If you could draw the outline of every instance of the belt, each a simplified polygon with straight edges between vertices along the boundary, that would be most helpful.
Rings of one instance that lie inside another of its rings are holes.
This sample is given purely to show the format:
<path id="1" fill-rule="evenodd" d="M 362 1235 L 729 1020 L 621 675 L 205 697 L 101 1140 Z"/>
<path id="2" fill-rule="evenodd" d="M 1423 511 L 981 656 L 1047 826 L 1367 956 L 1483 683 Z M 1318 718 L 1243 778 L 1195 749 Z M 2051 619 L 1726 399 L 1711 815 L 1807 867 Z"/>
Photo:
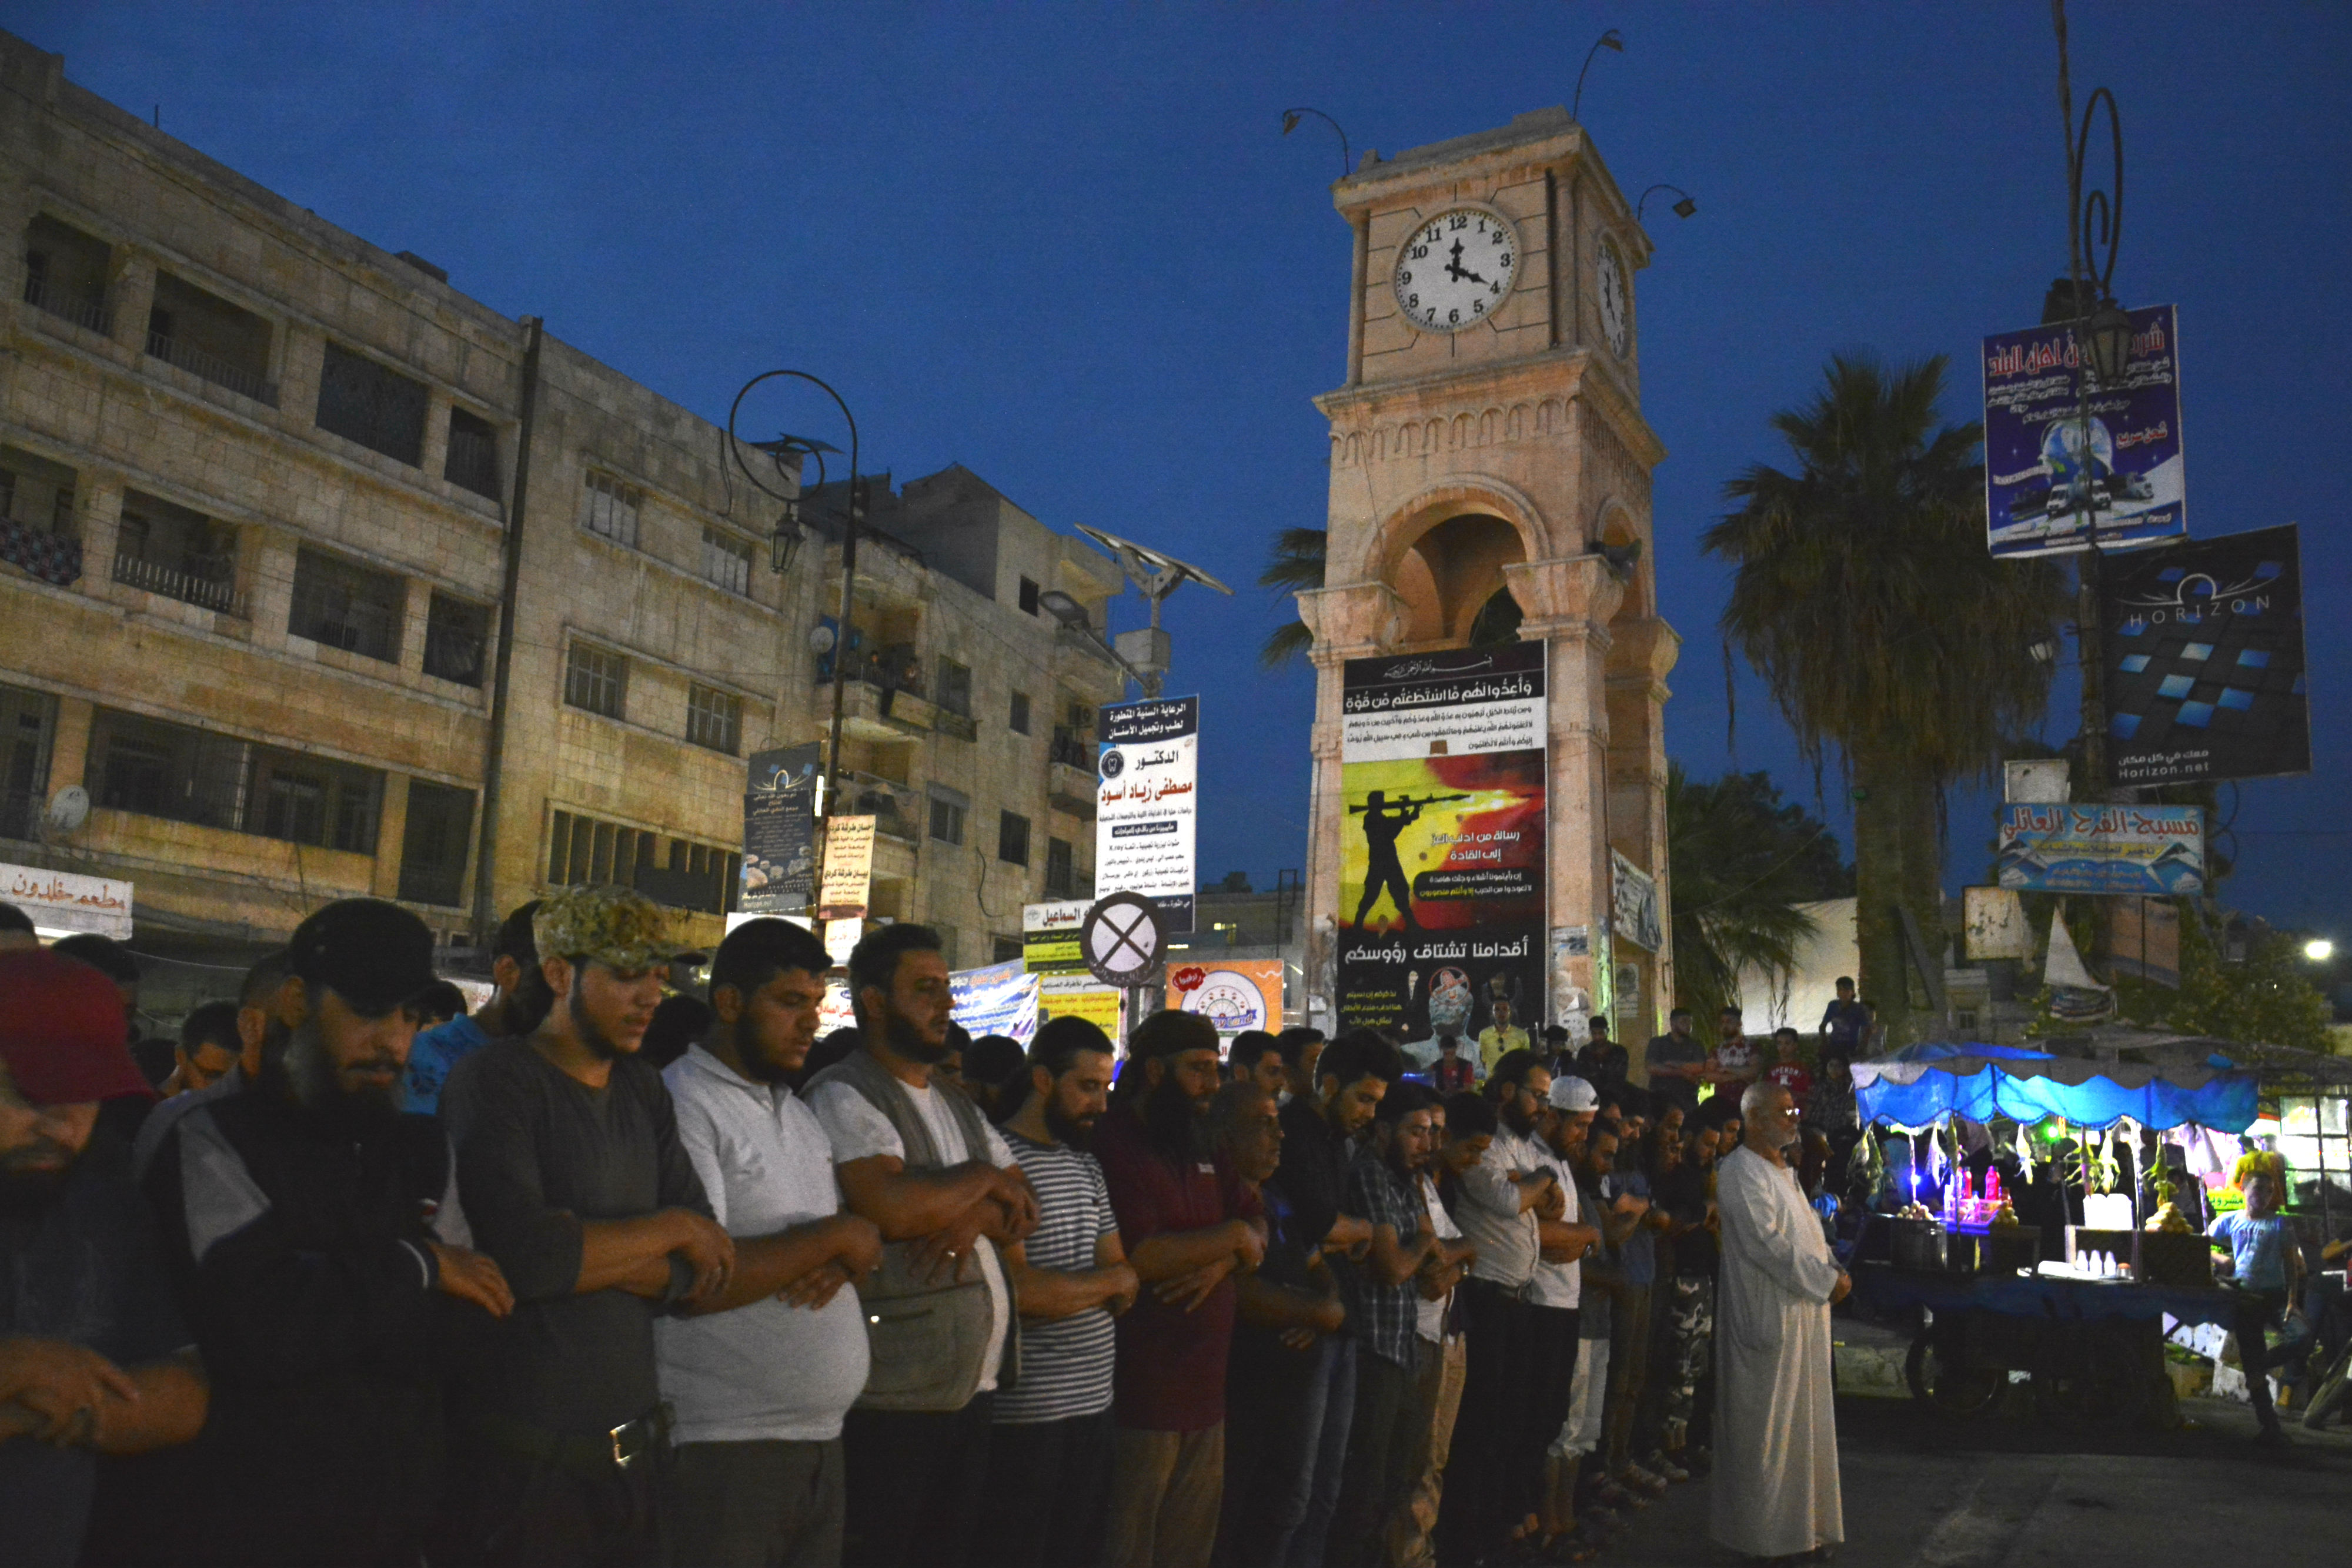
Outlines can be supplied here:
<path id="1" fill-rule="evenodd" d="M 603 1475 L 614 1469 L 625 1470 L 667 1448 L 674 1423 L 671 1407 L 666 1403 L 595 1437 L 551 1433 L 522 1422 L 494 1416 L 481 1422 L 481 1431 L 494 1445 L 525 1459 L 589 1475 Z"/>

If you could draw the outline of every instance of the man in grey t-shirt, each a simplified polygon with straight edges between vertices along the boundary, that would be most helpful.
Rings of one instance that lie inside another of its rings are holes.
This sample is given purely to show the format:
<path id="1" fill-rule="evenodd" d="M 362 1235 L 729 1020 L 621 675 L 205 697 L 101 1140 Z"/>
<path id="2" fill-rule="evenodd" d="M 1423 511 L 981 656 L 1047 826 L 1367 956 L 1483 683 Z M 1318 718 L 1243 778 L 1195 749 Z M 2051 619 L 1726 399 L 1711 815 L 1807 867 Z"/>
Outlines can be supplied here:
<path id="1" fill-rule="evenodd" d="M 1698 1083 L 1703 1081 L 1707 1053 L 1692 1033 L 1693 1017 L 1689 1009 L 1676 1008 L 1669 1014 L 1669 1033 L 1651 1039 L 1646 1049 L 1644 1065 L 1650 1089 L 1666 1102 L 1682 1107 L 1686 1115 L 1696 1110 Z"/>

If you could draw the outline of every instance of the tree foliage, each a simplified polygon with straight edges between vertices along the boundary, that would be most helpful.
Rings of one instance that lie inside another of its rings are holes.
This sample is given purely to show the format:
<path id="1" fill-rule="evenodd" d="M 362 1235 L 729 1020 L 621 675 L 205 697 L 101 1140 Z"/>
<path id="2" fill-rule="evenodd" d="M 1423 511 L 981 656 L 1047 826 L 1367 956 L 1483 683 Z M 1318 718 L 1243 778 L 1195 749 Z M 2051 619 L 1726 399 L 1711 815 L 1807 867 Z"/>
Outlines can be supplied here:
<path id="1" fill-rule="evenodd" d="M 1738 975 L 1751 967 L 1780 984 L 1795 967 L 1797 945 L 1814 933 L 1814 922 L 1797 905 L 1851 894 L 1853 872 L 1841 862 L 1838 842 L 1823 823 L 1782 796 L 1765 772 L 1728 772 L 1714 782 L 1692 782 L 1677 764 L 1670 764 L 1666 792 L 1675 1003 L 1708 1018 L 1723 1005 L 1741 1005 Z"/>

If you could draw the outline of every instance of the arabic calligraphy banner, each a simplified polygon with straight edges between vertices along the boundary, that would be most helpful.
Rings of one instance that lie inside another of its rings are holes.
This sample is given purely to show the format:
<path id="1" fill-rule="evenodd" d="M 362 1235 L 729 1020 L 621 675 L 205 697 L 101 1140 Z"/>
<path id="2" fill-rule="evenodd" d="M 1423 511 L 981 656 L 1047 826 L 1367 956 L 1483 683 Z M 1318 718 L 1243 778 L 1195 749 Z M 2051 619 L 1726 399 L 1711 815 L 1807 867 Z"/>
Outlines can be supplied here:
<path id="1" fill-rule="evenodd" d="M 825 822 L 824 854 L 818 895 L 818 917 L 829 922 L 859 921 L 866 915 L 869 893 L 877 818 L 871 815 L 829 817 Z"/>
<path id="2" fill-rule="evenodd" d="M 1990 550 L 1996 559 L 2081 551 L 2092 546 L 2087 523 L 2095 516 L 2098 549 L 2107 552 L 2169 543 L 2186 537 L 2176 308 L 2164 305 L 2129 311 L 2133 335 L 2132 361 L 2119 385 L 2094 387 L 2087 428 L 2081 418 L 2079 355 L 2071 325 L 2062 323 L 1990 336 L 1983 340 L 1984 440 Z"/>
<path id="3" fill-rule="evenodd" d="M 2291 524 L 2191 542 L 2111 567 L 2103 587 L 2109 765 L 2114 783 L 2131 786 L 2250 779 L 2309 772 L 2311 759 L 2298 531 Z"/>
<path id="4" fill-rule="evenodd" d="M 132 937 L 133 883 L 128 882 L 9 864 L 0 864 L 0 901 L 15 905 L 30 917 L 37 930 L 44 933 L 93 933 L 125 942 Z"/>
<path id="5" fill-rule="evenodd" d="M 992 1034 L 1007 1036 L 1027 1046 L 1034 1038 L 1039 1022 L 1040 978 L 1024 972 L 1021 962 L 1010 961 L 977 968 L 952 972 L 950 976 L 951 1019 L 976 1038 Z"/>
<path id="6" fill-rule="evenodd" d="M 2195 806 L 2012 803 L 2001 807 L 1998 852 L 1999 886 L 2018 891 L 2167 896 L 2201 892 L 2204 885 L 2203 810 Z"/>
<path id="7" fill-rule="evenodd" d="M 1492 649 L 1349 661 L 1343 673 L 1342 797 L 1337 978 L 1339 1027 L 1384 1027 L 1413 1043 L 1451 1033 L 1468 1040 L 1496 1021 L 1498 1002 L 1517 1028 L 1540 1025 L 1545 1007 L 1545 647 L 1538 642 Z"/>
<path id="8" fill-rule="evenodd" d="M 1191 696 L 1111 706 L 1100 709 L 1096 862 L 1097 893 L 1133 893 L 1154 901 L 1167 932 L 1184 935 L 1193 929 L 1199 698 Z"/>
<path id="9" fill-rule="evenodd" d="M 815 808 L 821 761 L 821 747 L 813 743 L 756 753 L 748 760 L 749 788 L 745 796 L 740 910 L 777 914 L 804 910 L 811 901 L 815 872 Z"/>
<path id="10" fill-rule="evenodd" d="M 1023 929 L 1024 965 L 1028 973 L 1042 975 L 1089 975 L 1078 939 L 1088 904 L 1083 901 L 1057 901 L 1024 905 Z"/>

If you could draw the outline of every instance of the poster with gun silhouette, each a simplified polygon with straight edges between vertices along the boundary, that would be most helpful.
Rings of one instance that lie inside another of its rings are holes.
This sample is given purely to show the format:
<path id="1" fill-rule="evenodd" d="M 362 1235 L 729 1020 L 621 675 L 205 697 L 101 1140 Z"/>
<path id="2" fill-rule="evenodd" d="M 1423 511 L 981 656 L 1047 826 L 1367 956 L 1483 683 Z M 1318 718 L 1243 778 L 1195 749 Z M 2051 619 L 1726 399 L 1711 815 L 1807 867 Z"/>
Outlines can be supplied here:
<path id="1" fill-rule="evenodd" d="M 1343 673 L 1342 794 L 1337 944 L 1338 1024 L 1391 1029 L 1412 1046 L 1453 1033 L 1468 1045 L 1499 1020 L 1534 1031 L 1543 1023 L 1546 904 L 1546 797 L 1545 644 L 1521 642 L 1499 647 L 1349 661 Z"/>

